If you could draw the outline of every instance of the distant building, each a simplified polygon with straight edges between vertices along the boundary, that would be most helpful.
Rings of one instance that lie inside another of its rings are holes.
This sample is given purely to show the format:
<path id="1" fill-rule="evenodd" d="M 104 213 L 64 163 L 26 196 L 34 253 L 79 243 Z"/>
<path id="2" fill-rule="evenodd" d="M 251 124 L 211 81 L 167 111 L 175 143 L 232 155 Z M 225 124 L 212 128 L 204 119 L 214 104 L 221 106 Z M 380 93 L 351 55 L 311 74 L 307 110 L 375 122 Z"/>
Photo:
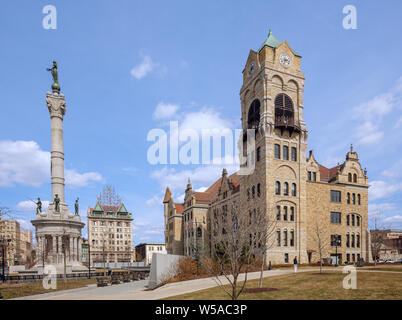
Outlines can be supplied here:
<path id="1" fill-rule="evenodd" d="M 15 265 L 20 263 L 22 259 L 21 254 L 21 240 L 20 225 L 18 221 L 12 220 L 0 220 L 0 241 L 4 240 L 6 244 L 6 248 L 5 257 L 7 265 L 12 266 L 10 265 Z M 6 241 L 10 238 L 10 242 Z"/>
<path id="2" fill-rule="evenodd" d="M 88 208 L 88 223 L 87 225 L 89 242 L 91 246 L 91 263 L 102 262 L 132 262 L 132 214 L 126 208 L 114 191 L 113 187 L 106 186 L 103 191 L 102 195 L 99 196 L 94 208 Z"/>
<path id="3" fill-rule="evenodd" d="M 378 256 L 372 258 L 376 258 L 380 260 L 393 260 L 402 259 L 402 230 L 392 229 L 385 230 L 370 230 L 371 239 L 376 239 L 380 242 L 379 245 L 380 245 L 379 249 Z M 380 234 L 380 237 L 377 237 L 376 234 Z M 374 243 L 371 245 L 375 246 L 376 244 Z"/>
<path id="4" fill-rule="evenodd" d="M 33 249 L 32 240 L 32 231 L 28 230 L 21 230 L 20 233 L 21 242 L 20 240 L 21 254 L 21 260 L 26 263 L 28 262 L 32 262 L 31 255 Z"/>
<path id="5" fill-rule="evenodd" d="M 89 247 L 88 240 L 84 239 L 83 240 L 81 246 L 82 246 L 81 250 L 82 256 L 82 261 L 83 265 L 88 265 L 88 257 Z"/>
<path id="6" fill-rule="evenodd" d="M 161 243 L 141 243 L 135 247 L 136 257 L 136 261 L 138 262 L 145 261 L 148 266 L 152 263 L 152 254 L 154 253 L 158 253 L 167 254 L 165 244 Z"/>

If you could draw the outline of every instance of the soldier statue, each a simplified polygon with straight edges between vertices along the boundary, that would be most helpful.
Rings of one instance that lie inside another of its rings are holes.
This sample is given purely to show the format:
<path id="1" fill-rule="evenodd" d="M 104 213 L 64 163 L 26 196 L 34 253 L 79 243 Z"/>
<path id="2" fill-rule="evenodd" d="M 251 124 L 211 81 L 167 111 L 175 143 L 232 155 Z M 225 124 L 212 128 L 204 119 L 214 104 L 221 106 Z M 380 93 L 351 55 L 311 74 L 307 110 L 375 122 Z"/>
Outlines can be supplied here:
<path id="1" fill-rule="evenodd" d="M 79 201 L 78 203 L 79 199 L 78 197 L 75 202 L 75 215 L 78 215 L 79 213 Z"/>
<path id="2" fill-rule="evenodd" d="M 60 197 L 59 199 L 58 194 L 56 194 L 54 200 L 55 210 L 56 212 L 60 212 Z"/>
<path id="3" fill-rule="evenodd" d="M 38 196 L 38 201 L 36 203 L 37 207 L 36 210 L 36 214 L 40 214 L 42 211 L 42 203 L 39 197 Z"/>

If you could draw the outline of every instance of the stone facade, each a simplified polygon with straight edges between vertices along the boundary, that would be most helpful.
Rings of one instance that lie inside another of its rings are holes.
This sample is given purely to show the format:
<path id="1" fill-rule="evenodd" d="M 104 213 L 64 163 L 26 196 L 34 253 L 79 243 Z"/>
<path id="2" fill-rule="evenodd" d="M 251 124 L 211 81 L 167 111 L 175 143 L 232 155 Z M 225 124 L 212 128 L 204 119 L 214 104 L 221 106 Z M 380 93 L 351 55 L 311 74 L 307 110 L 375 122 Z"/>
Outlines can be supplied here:
<path id="1" fill-rule="evenodd" d="M 270 239 L 273 244 L 268 246 L 267 261 L 274 263 L 292 263 L 295 256 L 300 263 L 316 262 L 319 258 L 315 231 L 317 224 L 326 243 L 325 249 L 321 246 L 323 257 L 335 259 L 336 252 L 340 260 L 362 257 L 367 261 L 371 259 L 368 231 L 368 180 L 366 170 L 362 169 L 356 152 L 352 150 L 348 152 L 344 163 L 329 169 L 321 165 L 314 159 L 313 152 L 306 159 L 308 132 L 303 116 L 303 91 L 305 78 L 301 70 L 301 56 L 291 48 L 286 41 L 281 42 L 270 33 L 258 51 L 250 51 L 243 73 L 243 84 L 240 90 L 241 110 L 241 119 L 243 134 L 239 143 L 243 143 L 243 154 L 247 159 L 246 163 L 241 165 L 241 171 L 228 177 L 226 170 L 223 171 L 222 177 L 204 192 L 193 192 L 189 181 L 185 193 L 185 200 L 183 204 L 174 203 L 168 188 L 165 197 L 165 237 L 168 253 L 194 255 L 189 244 L 196 243 L 193 234 L 201 226 L 201 241 L 206 247 L 210 241 L 208 237 L 211 227 L 208 223 L 212 214 L 221 214 L 231 201 L 239 201 L 242 212 L 250 212 L 262 209 L 275 226 Z M 251 136 L 255 136 L 255 145 L 248 151 L 248 142 Z M 331 245 L 331 239 L 338 239 L 340 235 L 340 243 L 336 246 Z M 245 167 L 250 169 L 248 173 L 244 174 Z M 182 212 L 176 209 L 183 207 Z"/>
<path id="2" fill-rule="evenodd" d="M 89 242 L 91 246 L 91 262 L 132 262 L 132 220 L 132 214 L 128 212 L 123 203 L 117 206 L 109 206 L 101 205 L 99 200 L 94 207 L 88 209 L 87 218 L 88 216 L 88 232 Z"/>
<path id="3" fill-rule="evenodd" d="M 12 220 L 0 220 L 0 242 L 1 250 L 5 249 L 5 260 L 7 265 L 12 266 L 21 262 L 23 259 L 21 244 L 21 236 L 20 225 L 18 221 Z"/>

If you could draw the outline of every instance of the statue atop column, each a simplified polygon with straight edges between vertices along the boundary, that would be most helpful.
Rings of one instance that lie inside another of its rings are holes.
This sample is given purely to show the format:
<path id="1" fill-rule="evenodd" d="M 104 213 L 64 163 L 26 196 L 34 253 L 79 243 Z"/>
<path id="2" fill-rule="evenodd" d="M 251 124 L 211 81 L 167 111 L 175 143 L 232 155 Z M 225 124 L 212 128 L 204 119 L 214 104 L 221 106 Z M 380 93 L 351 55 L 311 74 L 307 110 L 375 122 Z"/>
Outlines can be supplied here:
<path id="1" fill-rule="evenodd" d="M 75 215 L 78 215 L 79 213 L 79 201 L 78 203 L 79 199 L 78 197 L 75 202 Z"/>
<path id="2" fill-rule="evenodd" d="M 60 197 L 59 199 L 58 194 L 55 194 L 54 202 L 55 206 L 55 208 L 54 206 L 56 212 L 60 213 Z"/>
<path id="3" fill-rule="evenodd" d="M 52 68 L 47 68 L 47 71 L 50 71 L 52 75 L 53 79 L 52 89 L 53 93 L 60 93 L 60 86 L 58 82 L 58 78 L 57 63 L 56 61 L 53 61 L 53 65 Z"/>

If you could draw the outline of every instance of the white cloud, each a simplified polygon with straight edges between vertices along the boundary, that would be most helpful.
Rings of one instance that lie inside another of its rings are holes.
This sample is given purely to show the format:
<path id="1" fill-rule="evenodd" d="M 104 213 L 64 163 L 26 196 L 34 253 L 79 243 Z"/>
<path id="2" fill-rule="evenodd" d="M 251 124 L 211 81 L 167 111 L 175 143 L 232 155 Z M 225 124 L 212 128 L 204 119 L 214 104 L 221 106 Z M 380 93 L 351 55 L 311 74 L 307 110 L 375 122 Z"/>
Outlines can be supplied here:
<path id="1" fill-rule="evenodd" d="M 371 182 L 370 183 L 371 187 L 369 189 L 369 198 L 371 201 L 383 198 L 387 198 L 391 196 L 395 193 L 399 191 L 402 191 L 402 183 L 397 183 L 393 184 L 388 182 L 382 181 L 373 181 Z"/>
<path id="2" fill-rule="evenodd" d="M 145 55 L 147 56 L 144 56 L 143 61 L 138 65 L 131 69 L 131 75 L 137 79 L 140 79 L 144 77 L 150 73 L 150 72 L 158 65 L 154 63 L 149 55 Z"/>
<path id="3" fill-rule="evenodd" d="M 170 118 L 174 116 L 180 107 L 180 106 L 176 104 L 172 104 L 168 103 L 160 102 L 157 106 L 153 114 L 153 118 L 156 120 Z"/>
<path id="4" fill-rule="evenodd" d="M 180 131 L 187 129 L 192 129 L 197 131 L 201 134 L 203 131 L 214 130 L 220 130 L 233 129 L 234 126 L 232 122 L 226 119 L 222 118 L 219 112 L 212 108 L 203 108 L 196 112 L 190 112 L 183 115 L 183 120 L 179 123 L 180 127 Z"/>
<path id="5" fill-rule="evenodd" d="M 196 188 L 196 186 L 203 186 L 201 190 L 206 190 L 205 186 L 209 186 L 221 177 L 222 171 L 224 167 L 228 170 L 229 174 L 230 174 L 238 170 L 238 165 L 209 165 L 207 166 L 202 166 L 198 167 L 193 170 L 184 170 L 178 171 L 173 168 L 164 167 L 160 170 L 153 171 L 151 174 L 151 178 L 153 178 L 157 180 L 162 188 L 163 189 L 169 187 L 172 192 L 181 192 L 185 189 L 187 184 L 188 178 L 190 178 L 193 188 Z M 182 198 L 180 196 L 177 201 Z"/>
<path id="6" fill-rule="evenodd" d="M 393 215 L 395 216 L 385 217 L 383 220 L 383 222 L 391 224 L 397 224 L 402 223 L 402 215 Z"/>
<path id="7" fill-rule="evenodd" d="M 359 144 L 364 145 L 373 145 L 378 143 L 384 138 L 384 131 L 381 129 L 383 117 L 389 114 L 402 104 L 402 77 L 397 80 L 396 85 L 385 93 L 379 95 L 366 102 L 363 103 L 353 109 L 354 118 L 360 121 L 363 120 L 363 123 L 357 127 L 355 134 Z M 402 117 L 396 122 L 395 129 L 402 124 Z"/>
<path id="8" fill-rule="evenodd" d="M 86 186 L 92 181 L 101 181 L 102 177 L 99 173 L 95 172 L 79 173 L 75 171 L 77 170 L 72 169 L 69 169 L 65 170 L 65 177 L 66 185 L 70 186 L 72 188 L 77 188 L 81 187 Z"/>
<path id="9" fill-rule="evenodd" d="M 4 140 L 0 142 L 0 187 L 8 187 L 17 184 L 21 185 L 38 187 L 44 183 L 50 182 L 50 152 L 42 150 L 38 144 L 34 141 L 14 141 Z M 85 186 L 91 181 L 100 181 L 103 177 L 98 173 L 94 172 L 80 173 L 73 169 L 65 169 L 66 184 L 73 188 Z"/>
<path id="10" fill-rule="evenodd" d="M 35 229 L 33 225 L 32 225 L 30 221 L 22 219 L 16 219 L 19 223 L 20 224 L 20 228 L 24 230 L 29 230 L 34 231 Z"/>
<path id="11" fill-rule="evenodd" d="M 156 196 L 154 196 L 150 199 L 146 201 L 146 205 L 150 207 L 157 205 L 162 205 L 162 203 L 163 199 L 161 197 L 154 195 Z"/>
<path id="12" fill-rule="evenodd" d="M 28 200 L 26 201 L 22 201 L 17 204 L 16 208 L 21 211 L 36 211 L 36 204 L 33 202 L 34 200 Z M 41 200 L 42 204 L 42 211 L 46 211 L 47 208 L 49 204 L 49 201 L 43 200 Z M 36 199 L 35 199 L 36 202 L 38 200 Z"/>
<path id="13" fill-rule="evenodd" d="M 46 151 L 41 150 L 38 144 L 33 141 L 12 141 L 7 140 L 3 141 L 0 141 L 0 187 L 11 186 L 16 184 L 39 187 L 42 183 L 50 181 L 50 153 Z"/>

